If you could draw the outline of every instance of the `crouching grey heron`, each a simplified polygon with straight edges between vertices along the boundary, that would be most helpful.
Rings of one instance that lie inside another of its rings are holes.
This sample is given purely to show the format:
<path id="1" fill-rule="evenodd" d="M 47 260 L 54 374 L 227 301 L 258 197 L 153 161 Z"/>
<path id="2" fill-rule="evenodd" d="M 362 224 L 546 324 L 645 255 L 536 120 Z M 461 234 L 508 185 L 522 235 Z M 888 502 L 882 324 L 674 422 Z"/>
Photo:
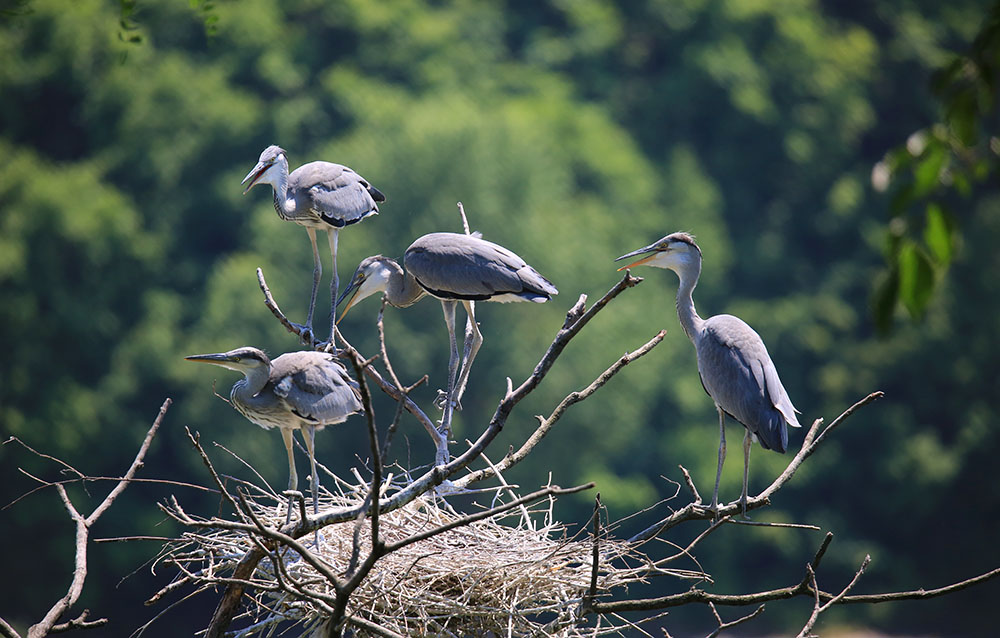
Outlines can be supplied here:
<path id="1" fill-rule="evenodd" d="M 314 261 L 313 281 L 310 305 L 302 338 L 304 343 L 311 343 L 313 316 L 322 269 L 316 238 L 316 230 L 327 230 L 332 260 L 330 345 L 333 344 L 335 319 L 339 282 L 337 267 L 338 234 L 341 229 L 378 213 L 377 203 L 385 201 L 385 196 L 349 167 L 324 161 L 315 161 L 302 165 L 289 174 L 286 152 L 282 147 L 271 145 L 262 152 L 256 165 L 243 180 L 245 195 L 255 184 L 270 184 L 273 190 L 275 210 L 281 219 L 294 222 L 306 229 L 312 246 Z"/>
<path id="2" fill-rule="evenodd" d="M 212 364 L 242 373 L 246 377 L 233 384 L 230 394 L 230 404 L 250 421 L 266 429 L 277 427 L 281 433 L 288 457 L 289 471 L 288 490 L 295 491 L 298 483 L 293 451 L 294 432 L 300 429 L 309 456 L 312 479 L 313 511 L 318 514 L 318 479 L 314 450 L 315 432 L 327 426 L 343 422 L 351 415 L 363 410 L 356 382 L 350 378 L 344 366 L 330 354 L 313 351 L 305 351 L 282 354 L 272 361 L 266 354 L 257 348 L 245 346 L 227 352 L 187 356 L 186 360 Z M 286 517 L 286 524 L 291 520 L 291 500 Z"/>
<path id="3" fill-rule="evenodd" d="M 680 324 L 695 346 L 699 373 L 704 388 L 715 403 L 719 415 L 720 433 L 717 473 L 711 508 L 717 514 L 719 482 L 726 453 L 725 432 L 725 414 L 729 415 L 746 427 L 743 443 L 744 457 L 743 486 L 741 500 L 743 514 L 746 518 L 748 472 L 750 448 L 754 438 L 765 448 L 785 453 L 788 441 L 788 426 L 800 427 L 795 409 L 780 380 L 775 367 L 760 336 L 744 321 L 732 315 L 724 314 L 702 319 L 695 310 L 692 295 L 701 271 L 702 254 L 693 237 L 686 233 L 678 232 L 666 236 L 654 243 L 619 257 L 617 261 L 648 253 L 644 257 L 618 270 L 644 265 L 673 270 L 679 278 L 676 306 Z"/>
<path id="4" fill-rule="evenodd" d="M 337 304 L 353 293 L 341 315 L 341 320 L 353 305 L 376 292 L 383 292 L 389 304 L 398 307 L 410 306 L 426 294 L 441 300 L 450 339 L 449 385 L 444 399 L 459 409 L 472 363 L 483 341 L 474 314 L 473 301 L 515 302 L 524 301 L 543 303 L 558 293 L 557 289 L 544 277 L 517 255 L 504 247 L 482 239 L 478 236 L 452 233 L 431 233 L 418 238 L 405 251 L 402 266 L 393 259 L 379 255 L 368 257 L 361 262 Z M 464 306 L 472 329 L 471 347 L 456 382 L 458 352 L 455 324 L 456 307 L 459 302 Z"/>

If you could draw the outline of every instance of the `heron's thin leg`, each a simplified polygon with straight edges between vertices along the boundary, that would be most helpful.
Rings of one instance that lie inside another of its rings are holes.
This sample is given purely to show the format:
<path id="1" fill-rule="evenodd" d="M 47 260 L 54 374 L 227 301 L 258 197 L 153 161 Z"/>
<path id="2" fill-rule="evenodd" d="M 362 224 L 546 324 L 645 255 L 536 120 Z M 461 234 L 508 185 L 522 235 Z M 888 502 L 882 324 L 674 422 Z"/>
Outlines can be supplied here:
<path id="1" fill-rule="evenodd" d="M 717 515 L 718 509 L 718 496 L 721 474 L 726 454 L 725 429 L 725 414 L 721 407 L 716 406 L 719 414 L 720 432 L 720 444 L 718 452 L 718 464 L 711 508 Z"/>
<path id="2" fill-rule="evenodd" d="M 742 508 L 742 515 L 744 519 L 747 518 L 746 512 L 748 495 L 748 473 L 750 453 L 752 442 L 752 436 L 750 430 L 746 429 L 743 442 L 744 462 L 743 484 L 741 500 Z"/>
<path id="3" fill-rule="evenodd" d="M 474 311 L 475 307 L 473 301 L 467 301 L 463 300 L 462 302 L 466 310 L 467 316 L 467 337 L 465 357 L 459 377 L 455 399 L 457 409 L 461 409 L 461 399 L 464 393 L 470 372 L 471 366 L 484 340 L 476 322 Z"/>
<path id="4" fill-rule="evenodd" d="M 329 342 L 332 348 L 334 346 L 336 318 L 336 303 L 339 291 L 339 279 L 337 267 L 337 250 L 338 246 L 339 228 L 331 227 L 328 231 L 330 249 L 332 260 L 331 301 L 331 325 Z"/>
<path id="5" fill-rule="evenodd" d="M 445 412 L 445 417 L 449 416 L 452 405 L 458 368 L 459 355 L 455 327 L 455 319 L 457 302 L 450 300 L 442 300 L 442 305 L 444 317 L 449 334 L 450 346 L 450 351 L 448 383 L 443 399 L 444 401 L 443 408 Z M 442 418 L 442 425 L 446 426 L 450 426 L 450 418 Z"/>
<path id="6" fill-rule="evenodd" d="M 279 428 L 288 455 L 289 473 L 288 491 L 295 491 L 297 488 L 297 473 L 295 468 L 295 464 L 293 451 L 294 443 L 293 430 L 285 428 Z M 292 504 L 292 498 L 289 494 L 289 499 L 286 517 L 286 525 L 290 522 L 291 518 Z"/>
<path id="7" fill-rule="evenodd" d="M 313 506 L 314 515 L 318 515 L 318 490 L 319 486 L 317 468 L 314 449 L 314 443 L 316 427 L 312 426 L 302 426 L 303 439 L 310 459 L 312 484 Z M 315 532 L 315 541 L 317 548 L 319 545 L 319 538 L 318 529 Z"/>
<path id="8" fill-rule="evenodd" d="M 310 334 L 308 335 L 303 335 L 303 343 L 309 343 L 313 335 L 313 317 L 322 270 L 321 261 L 317 245 L 316 232 L 314 228 L 305 227 L 310 240 L 312 248 L 314 260 L 313 281 L 312 286 L 311 299 L 306 320 L 306 327 Z"/>

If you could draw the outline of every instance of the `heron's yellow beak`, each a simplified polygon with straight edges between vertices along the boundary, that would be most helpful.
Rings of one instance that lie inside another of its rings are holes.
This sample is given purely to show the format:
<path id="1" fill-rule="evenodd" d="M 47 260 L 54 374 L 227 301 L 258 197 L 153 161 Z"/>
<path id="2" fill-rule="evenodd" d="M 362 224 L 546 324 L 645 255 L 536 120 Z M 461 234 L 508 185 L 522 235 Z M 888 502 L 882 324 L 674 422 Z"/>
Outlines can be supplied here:
<path id="1" fill-rule="evenodd" d="M 360 285 L 352 285 L 353 293 L 347 303 L 342 312 L 336 321 L 336 326 L 340 323 L 353 305 L 357 296 L 360 291 Z M 345 291 L 345 295 L 351 292 L 351 288 Z"/>
<path id="2" fill-rule="evenodd" d="M 627 265 L 619 268 L 617 271 L 621 271 L 626 269 L 645 264 L 653 259 L 658 253 L 655 252 L 645 257 Z"/>

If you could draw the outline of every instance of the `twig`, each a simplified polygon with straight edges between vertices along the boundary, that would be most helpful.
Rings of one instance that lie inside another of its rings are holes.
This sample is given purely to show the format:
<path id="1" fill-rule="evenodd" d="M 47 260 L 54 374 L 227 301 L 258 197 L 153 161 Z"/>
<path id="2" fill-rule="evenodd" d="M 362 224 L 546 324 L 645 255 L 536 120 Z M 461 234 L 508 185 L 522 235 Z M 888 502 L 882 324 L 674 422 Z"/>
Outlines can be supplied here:
<path id="1" fill-rule="evenodd" d="M 758 495 L 747 499 L 747 510 L 758 509 L 770 503 L 770 496 L 783 487 L 793 476 L 804 460 L 816 451 L 818 445 L 826 439 L 826 435 L 861 408 L 882 397 L 883 392 L 873 392 L 843 412 L 824 430 L 822 436 L 816 437 L 823 419 L 816 419 L 805 436 L 801 448 L 782 473 L 772 484 Z M 697 500 L 675 511 L 669 516 L 639 532 L 629 539 L 632 542 L 641 543 L 681 523 L 692 520 L 707 520 L 733 515 L 739 512 L 741 507 L 739 502 L 720 507 L 717 514 Z"/>
<path id="2" fill-rule="evenodd" d="M 816 599 L 813 610 L 807 622 L 799 633 L 797 638 L 807 638 L 819 616 L 833 605 L 839 603 L 845 596 L 856 584 L 870 563 L 871 559 L 870 555 L 866 555 L 860 567 L 848 585 L 837 595 L 829 600 L 821 606 L 820 603 L 820 591 L 817 584 L 815 572 L 811 565 L 807 565 L 807 570 L 811 583 L 816 594 Z"/>
<path id="3" fill-rule="evenodd" d="M 600 493 L 595 494 L 594 510 L 592 518 L 592 528 L 593 530 L 590 584 L 588 589 L 582 600 L 579 613 L 581 617 L 587 614 L 592 609 L 592 603 L 595 599 L 597 594 L 598 575 L 600 560 L 600 510 L 601 506 Z"/>
<path id="4" fill-rule="evenodd" d="M 381 358 L 389 376 L 398 394 L 396 413 L 386 433 L 382 450 L 382 465 L 386 463 L 391 442 L 398 426 L 410 392 L 429 379 L 426 374 L 409 387 L 404 387 L 395 372 L 388 355 L 384 326 L 384 311 L 387 304 L 387 298 L 383 296 L 376 323 L 379 340 Z M 436 463 L 440 465 L 447 462 L 447 440 L 431 425 L 429 431 L 438 453 Z M 443 447 L 445 454 L 440 452 Z M 341 342 L 347 342 L 341 337 Z"/>
<path id="5" fill-rule="evenodd" d="M 275 301 L 271 292 L 263 276 L 262 269 L 258 267 L 256 271 L 259 286 L 265 297 L 265 305 L 286 329 L 291 333 L 296 335 L 301 341 L 304 327 L 295 324 L 288 319 L 280 309 Z M 320 343 L 313 334 L 310 338 L 311 342 L 307 344 L 309 348 L 314 348 Z M 330 339 L 333 340 L 333 334 Z"/>
<path id="6" fill-rule="evenodd" d="M 720 626 L 705 638 L 716 638 L 723 630 L 728 629 L 748 621 L 760 615 L 765 610 L 765 605 L 762 604 L 753 612 L 736 620 L 728 622 L 723 622 L 713 603 L 708 603 Z"/>
<path id="7" fill-rule="evenodd" d="M 627 365 L 646 354 L 662 341 L 666 331 L 661 331 L 645 344 L 636 350 L 621 357 L 583 390 L 572 392 L 561 401 L 547 418 L 537 417 L 539 424 L 535 430 L 516 452 L 508 454 L 496 465 L 496 469 L 503 471 L 522 461 L 552 429 L 569 407 L 587 399 L 603 386 Z M 457 486 L 464 487 L 472 483 L 490 478 L 495 475 L 494 468 L 484 468 L 471 473 L 454 482 Z"/>
<path id="8" fill-rule="evenodd" d="M 63 485 L 57 483 L 55 487 L 76 528 L 75 563 L 73 578 L 66 594 L 53 605 L 40 622 L 30 627 L 28 631 L 28 638 L 40 638 L 46 636 L 54 631 L 58 620 L 79 600 L 87 575 L 87 549 L 89 529 L 111 506 L 132 480 L 139 469 L 143 465 L 144 459 L 172 401 L 168 397 L 162 405 L 156 418 L 147 433 L 134 460 L 125 474 L 99 505 L 86 517 L 79 513 L 71 501 Z M 72 628 L 75 623 L 80 626 L 98 626 L 102 621 L 86 621 L 87 612 L 65 625 L 64 629 Z"/>

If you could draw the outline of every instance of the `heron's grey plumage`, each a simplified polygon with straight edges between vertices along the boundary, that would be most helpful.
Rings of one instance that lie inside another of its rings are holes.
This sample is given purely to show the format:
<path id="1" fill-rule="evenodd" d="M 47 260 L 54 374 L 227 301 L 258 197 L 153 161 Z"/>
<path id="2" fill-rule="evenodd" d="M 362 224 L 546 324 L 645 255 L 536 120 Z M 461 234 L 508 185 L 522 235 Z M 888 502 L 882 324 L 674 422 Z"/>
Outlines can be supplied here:
<path id="1" fill-rule="evenodd" d="M 256 348 L 245 346 L 227 352 L 188 356 L 188 360 L 213 364 L 243 373 L 244 377 L 234 384 L 230 393 L 230 404 L 250 421 L 266 429 L 280 428 L 289 461 L 289 491 L 298 488 L 292 445 L 294 431 L 301 431 L 310 457 L 313 485 L 314 512 L 318 512 L 318 484 L 313 443 L 314 434 L 326 426 L 341 423 L 351 415 L 363 411 L 357 383 L 349 376 L 344 366 L 330 354 L 313 351 L 284 353 L 272 361 L 264 352 Z M 290 519 L 291 509 L 290 504 L 286 521 Z"/>
<path id="2" fill-rule="evenodd" d="M 415 240 L 404 253 L 404 267 L 427 293 L 440 299 L 513 301 L 520 300 L 545 302 L 558 292 L 552 284 L 516 254 L 504 247 L 475 236 L 452 233 L 431 233 Z"/>
<path id="3" fill-rule="evenodd" d="M 339 285 L 336 261 L 338 234 L 340 229 L 378 213 L 377 203 L 385 200 L 385 196 L 351 168 L 338 164 L 322 161 L 309 162 L 289 173 L 286 150 L 273 144 L 262 152 L 256 165 L 243 180 L 243 184 L 250 182 L 243 194 L 259 183 L 271 184 L 273 190 L 274 208 L 281 219 L 293 222 L 306 228 L 312 246 L 314 259 L 314 275 L 310 306 L 306 323 L 310 336 L 312 331 L 312 319 L 322 267 L 319 257 L 315 234 L 318 229 L 328 231 L 332 260 L 331 303 L 331 344 L 333 339 L 333 326 L 335 322 L 336 301 Z"/>
<path id="4" fill-rule="evenodd" d="M 379 255 L 369 257 L 362 261 L 338 302 L 351 296 L 341 316 L 345 316 L 351 306 L 368 296 L 378 292 L 383 292 L 388 303 L 398 307 L 410 306 L 426 294 L 441 300 L 449 330 L 452 353 L 450 364 L 448 398 L 460 406 L 471 365 L 483 340 L 474 316 L 474 301 L 512 302 L 519 301 L 545 302 L 558 293 L 554 285 L 516 254 L 500 245 L 485 240 L 478 236 L 452 233 L 431 233 L 418 238 L 405 251 L 402 266 L 393 259 Z M 458 355 L 454 324 L 455 307 L 458 302 L 465 306 L 472 332 L 472 341 L 456 385 L 454 381 Z"/>
<path id="5" fill-rule="evenodd" d="M 671 269 L 678 275 L 677 314 L 682 327 L 696 348 L 698 367 L 703 386 L 715 403 L 720 416 L 720 438 L 719 461 L 712 507 L 717 509 L 719 480 L 725 453 L 724 413 L 729 415 L 746 427 L 744 480 L 741 500 L 745 516 L 747 493 L 747 477 L 751 434 L 766 448 L 785 453 L 788 442 L 788 426 L 799 427 L 795 409 L 781 382 L 776 369 L 760 336 L 744 321 L 732 315 L 717 315 L 704 320 L 695 311 L 692 295 L 700 274 L 702 259 L 701 251 L 690 234 L 673 233 L 649 245 L 617 258 L 621 260 L 643 254 L 647 255 L 627 266 L 646 265 Z"/>

